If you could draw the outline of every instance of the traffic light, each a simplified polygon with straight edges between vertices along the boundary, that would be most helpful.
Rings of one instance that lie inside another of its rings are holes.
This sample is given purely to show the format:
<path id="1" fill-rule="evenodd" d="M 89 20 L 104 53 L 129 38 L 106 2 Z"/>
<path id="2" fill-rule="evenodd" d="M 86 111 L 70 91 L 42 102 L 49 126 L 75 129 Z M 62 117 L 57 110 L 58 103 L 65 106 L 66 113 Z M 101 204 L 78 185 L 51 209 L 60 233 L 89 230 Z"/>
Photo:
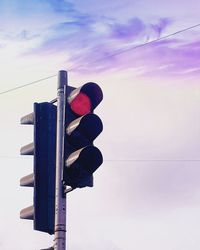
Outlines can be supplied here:
<path id="1" fill-rule="evenodd" d="M 56 118 L 57 110 L 56 106 L 51 103 L 43 102 L 45 103 L 34 103 L 34 112 L 21 118 L 21 124 L 30 124 L 34 125 L 34 134 L 33 143 L 27 145 L 22 147 L 20 151 L 21 155 L 33 155 L 33 162 L 34 164 L 33 173 L 20 179 L 20 186 L 34 187 L 33 206 L 31 206 L 21 210 L 20 215 L 20 219 L 30 219 L 34 221 L 34 230 L 45 232 L 52 234 L 54 233 L 55 203 L 55 181 L 56 159 Z"/>
<path id="2" fill-rule="evenodd" d="M 66 95 L 65 118 L 65 128 L 64 163 L 63 180 L 64 184 L 73 188 L 82 188 L 87 186 L 92 187 L 93 185 L 93 174 L 96 170 L 103 162 L 103 158 L 101 153 L 99 149 L 93 145 L 93 142 L 97 136 L 101 133 L 103 129 L 103 125 L 101 120 L 98 116 L 93 113 L 94 110 L 103 99 L 103 94 L 101 88 L 95 83 L 89 82 L 80 87 L 76 89 L 72 87 L 67 87 Z"/>

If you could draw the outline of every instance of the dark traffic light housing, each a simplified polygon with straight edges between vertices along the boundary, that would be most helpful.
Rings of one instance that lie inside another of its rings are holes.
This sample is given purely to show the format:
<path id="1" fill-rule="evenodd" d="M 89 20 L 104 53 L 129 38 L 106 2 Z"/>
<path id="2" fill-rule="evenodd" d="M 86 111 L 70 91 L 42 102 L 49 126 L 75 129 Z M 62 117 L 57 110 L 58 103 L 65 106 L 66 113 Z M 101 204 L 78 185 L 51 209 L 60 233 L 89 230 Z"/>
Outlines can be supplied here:
<path id="1" fill-rule="evenodd" d="M 73 188 L 93 187 L 93 174 L 96 170 L 103 162 L 103 158 L 101 153 L 99 149 L 93 145 L 93 142 L 97 136 L 101 133 L 103 129 L 103 125 L 101 120 L 98 116 L 93 113 L 94 110 L 103 99 L 103 94 L 101 89 L 96 83 L 90 82 L 76 89 L 72 87 L 68 87 L 66 92 L 65 123 L 65 150 L 64 154 L 65 158 L 64 163 L 63 180 L 64 184 L 70 186 Z"/>
<path id="2" fill-rule="evenodd" d="M 20 219 L 32 219 L 34 222 L 34 230 L 37 230 L 51 234 L 55 233 L 54 232 L 55 204 L 55 181 L 56 159 L 56 121 L 57 107 L 51 103 L 46 102 L 44 103 L 34 103 L 34 112 L 21 118 L 21 124 L 32 124 L 34 127 L 34 138 L 33 143 L 27 145 L 21 148 L 20 155 L 33 155 L 34 160 L 33 161 L 34 163 L 33 174 L 23 177 L 20 181 L 20 185 L 23 186 L 33 187 L 34 189 L 33 205 L 20 211 Z"/>

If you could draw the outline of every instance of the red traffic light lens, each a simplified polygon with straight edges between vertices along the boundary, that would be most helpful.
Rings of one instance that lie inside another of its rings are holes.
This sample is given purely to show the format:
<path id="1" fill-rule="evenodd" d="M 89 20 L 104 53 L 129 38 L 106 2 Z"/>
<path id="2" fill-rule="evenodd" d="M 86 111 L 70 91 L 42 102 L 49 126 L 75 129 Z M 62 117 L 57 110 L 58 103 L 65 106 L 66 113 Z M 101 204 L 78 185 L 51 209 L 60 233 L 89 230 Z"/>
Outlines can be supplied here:
<path id="1" fill-rule="evenodd" d="M 72 110 L 75 114 L 80 115 L 80 116 L 85 115 L 91 112 L 92 105 L 91 104 L 90 98 L 85 94 L 80 92 L 72 101 L 70 104 Z"/>

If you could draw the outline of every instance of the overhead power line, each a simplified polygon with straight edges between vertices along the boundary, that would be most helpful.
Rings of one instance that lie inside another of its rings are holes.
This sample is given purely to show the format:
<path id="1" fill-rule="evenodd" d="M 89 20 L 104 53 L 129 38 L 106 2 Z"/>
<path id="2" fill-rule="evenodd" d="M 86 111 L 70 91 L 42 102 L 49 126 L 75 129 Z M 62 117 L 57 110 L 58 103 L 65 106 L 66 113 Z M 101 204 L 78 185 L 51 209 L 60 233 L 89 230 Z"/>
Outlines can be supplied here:
<path id="1" fill-rule="evenodd" d="M 103 161 L 110 162 L 200 162 L 200 159 L 116 159 L 116 160 L 114 159 L 112 160 L 105 160 Z"/>
<path id="2" fill-rule="evenodd" d="M 12 88 L 2 92 L 0 92 L 0 95 L 8 93 L 22 88 L 32 85 L 36 84 L 40 82 L 51 78 L 57 76 L 57 74 L 50 76 L 40 79 L 34 81 L 29 83 L 18 86 L 14 88 Z"/>
<path id="3" fill-rule="evenodd" d="M 187 31 L 198 27 L 200 26 L 200 23 L 189 27 L 175 32 L 150 41 L 134 46 L 132 46 L 128 48 L 119 50 L 112 53 L 111 54 L 101 58 L 98 58 L 98 59 L 91 62 L 89 64 L 94 63 L 110 58 L 124 53 L 130 51 L 146 46 L 157 42 L 161 40 L 163 40 L 176 35 Z M 68 71 L 72 71 L 80 68 L 83 65 L 79 65 L 79 66 L 72 68 Z"/>
<path id="4" fill-rule="evenodd" d="M 163 40 L 176 35 L 182 33 L 191 29 L 193 29 L 200 26 L 200 22 L 199 24 L 197 24 L 193 26 L 183 29 L 167 35 L 156 39 L 151 41 L 149 41 L 145 43 L 137 45 L 133 47 L 128 48 L 117 52 L 112 54 L 114 55 L 113 56 L 124 53 L 125 52 L 139 48 L 143 47 L 150 44 L 157 42 L 161 40 Z"/>
<path id="5" fill-rule="evenodd" d="M 104 162 L 200 162 L 200 159 L 104 159 Z M 22 159 L 22 157 L 20 156 L 12 156 L 6 155 L 8 156 L 4 155 L 6 156 L 3 155 L 0 155 L 0 159 Z M 28 156 L 27 159 L 30 159 Z M 24 158 L 23 159 L 24 161 Z"/>
<path id="6" fill-rule="evenodd" d="M 179 30 L 175 32 L 161 37 L 144 43 L 131 47 L 125 49 L 119 50 L 105 57 L 97 59 L 89 63 L 95 63 L 111 57 L 122 54 L 126 52 L 140 48 L 157 42 L 179 34 L 198 27 L 200 26 L 200 23 L 197 24 L 181 30 Z M 37 80 L 34 81 L 23 85 L 12 88 L 2 92 L 0 92 L 0 95 L 8 93 L 25 87 L 36 84 L 43 81 L 53 77 L 57 76 L 57 74 L 51 76 Z M 77 69 L 81 67 L 83 65 L 79 65 L 67 71 L 72 71 Z"/>

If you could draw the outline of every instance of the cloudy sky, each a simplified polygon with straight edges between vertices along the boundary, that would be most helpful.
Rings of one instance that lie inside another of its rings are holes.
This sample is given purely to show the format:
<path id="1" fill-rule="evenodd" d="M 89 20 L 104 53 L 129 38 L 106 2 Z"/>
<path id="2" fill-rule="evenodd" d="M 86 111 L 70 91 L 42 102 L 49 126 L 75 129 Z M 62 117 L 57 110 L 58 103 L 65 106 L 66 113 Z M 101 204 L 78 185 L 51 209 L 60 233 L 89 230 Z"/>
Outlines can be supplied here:
<path id="1" fill-rule="evenodd" d="M 0 248 L 4 250 L 18 249 L 23 250 L 32 250 L 50 247 L 53 243 L 53 236 L 32 230 L 32 222 L 19 219 L 19 210 L 32 204 L 32 189 L 19 187 L 19 178 L 32 172 L 32 158 L 19 155 L 20 147 L 32 141 L 32 127 L 24 127 L 18 123 L 21 117 L 31 112 L 34 102 L 50 101 L 57 96 L 57 72 L 62 69 L 68 71 L 69 85 L 77 87 L 89 81 L 98 82 L 104 93 L 104 100 L 95 111 L 102 119 L 104 126 L 103 132 L 95 142 L 104 155 L 104 162 L 94 175 L 94 187 L 76 190 L 68 195 L 67 208 L 67 245 L 69 250 L 83 250 L 87 249 L 102 250 L 161 250 L 198 250 L 200 243 L 200 167 L 200 117 L 199 113 L 200 99 L 199 79 L 200 75 L 200 24 L 199 15 L 200 3 L 196 0 L 185 1 L 125 0 L 107 1 L 77 0 L 73 1 L 55 0 L 0 0 L 0 111 L 1 117 L 0 128 L 0 163 L 1 167 L 0 184 Z M 5 91 L 45 78 L 47 79 L 10 92 Z"/>

